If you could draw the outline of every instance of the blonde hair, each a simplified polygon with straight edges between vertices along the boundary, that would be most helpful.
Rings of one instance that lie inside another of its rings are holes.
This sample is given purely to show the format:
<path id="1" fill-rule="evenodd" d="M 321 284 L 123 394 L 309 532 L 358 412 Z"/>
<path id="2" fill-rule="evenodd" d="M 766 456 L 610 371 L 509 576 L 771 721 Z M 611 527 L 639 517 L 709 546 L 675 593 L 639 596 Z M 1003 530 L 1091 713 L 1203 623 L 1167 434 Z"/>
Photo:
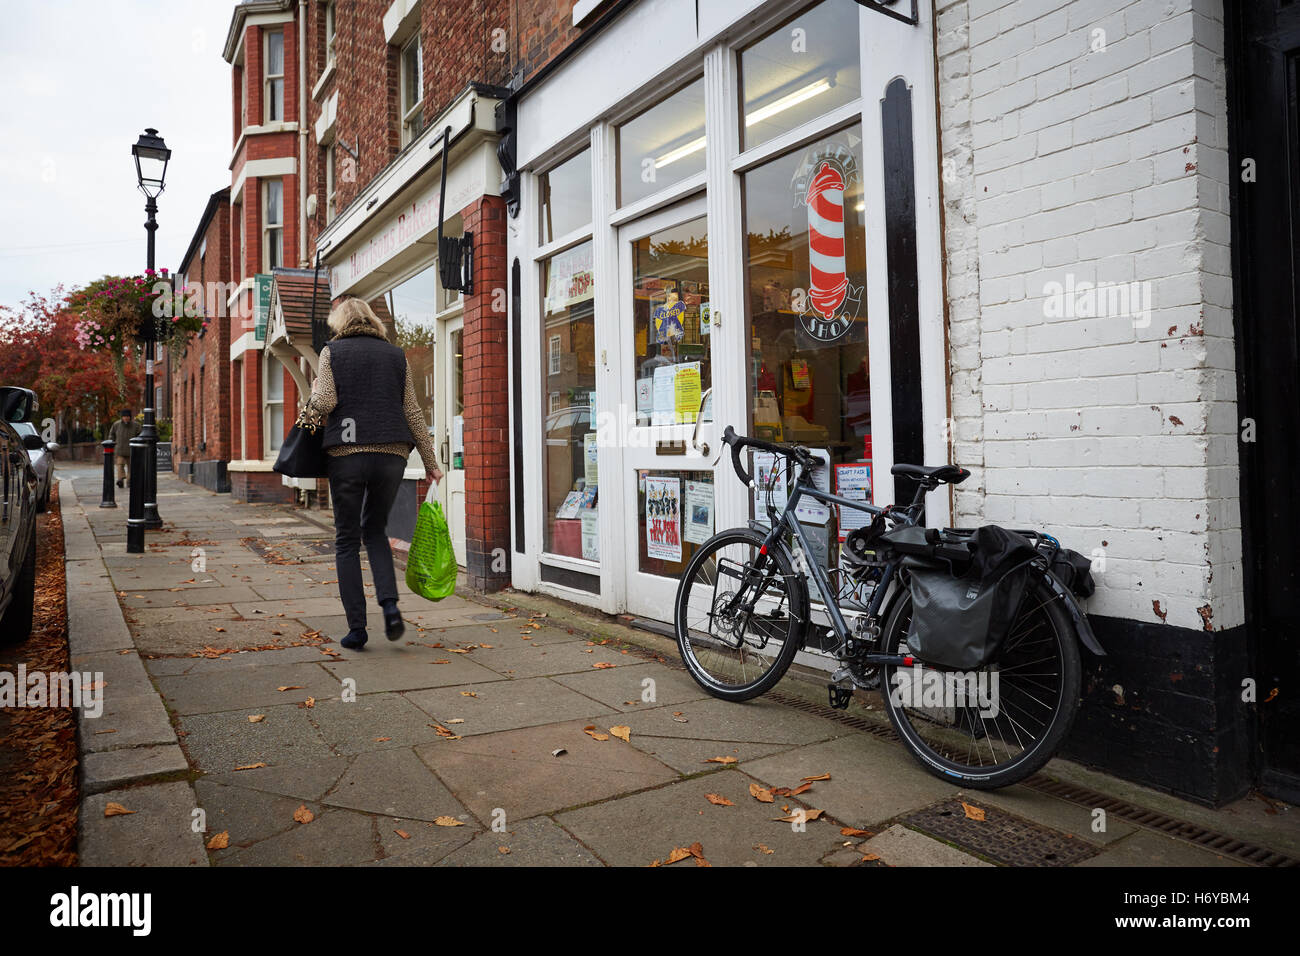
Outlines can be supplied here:
<path id="1" fill-rule="evenodd" d="M 387 338 L 387 329 L 368 304 L 360 298 L 352 297 L 342 301 L 331 310 L 327 320 L 328 327 L 338 336 L 356 330 L 358 326 L 368 326 L 381 337 Z"/>

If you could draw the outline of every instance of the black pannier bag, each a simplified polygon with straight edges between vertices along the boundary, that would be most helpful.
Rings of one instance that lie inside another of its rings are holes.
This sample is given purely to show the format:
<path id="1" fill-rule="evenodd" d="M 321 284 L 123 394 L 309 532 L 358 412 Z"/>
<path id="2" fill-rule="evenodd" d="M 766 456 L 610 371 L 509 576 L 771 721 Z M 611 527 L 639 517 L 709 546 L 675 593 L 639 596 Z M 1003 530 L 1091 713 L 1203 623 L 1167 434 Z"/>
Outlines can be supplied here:
<path id="1" fill-rule="evenodd" d="M 1037 555 L 1034 546 L 1024 537 L 997 526 L 981 526 L 969 540 L 945 543 L 934 529 L 900 528 L 881 539 L 898 553 L 909 573 L 912 615 L 906 641 L 913 655 L 926 663 L 965 671 L 981 669 L 993 661 L 1020 607 L 1029 579 L 1029 562 Z"/>

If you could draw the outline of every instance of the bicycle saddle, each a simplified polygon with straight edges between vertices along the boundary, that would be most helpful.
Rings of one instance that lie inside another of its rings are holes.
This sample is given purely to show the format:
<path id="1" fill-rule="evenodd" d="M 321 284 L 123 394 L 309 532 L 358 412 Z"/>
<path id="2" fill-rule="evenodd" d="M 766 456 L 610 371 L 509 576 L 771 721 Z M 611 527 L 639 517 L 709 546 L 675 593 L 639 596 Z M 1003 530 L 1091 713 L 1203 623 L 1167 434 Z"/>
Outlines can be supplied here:
<path id="1" fill-rule="evenodd" d="M 895 476 L 901 476 L 939 483 L 946 483 L 959 484 L 969 476 L 970 472 L 956 465 L 926 466 L 907 464 L 894 464 L 891 469 L 891 474 Z"/>

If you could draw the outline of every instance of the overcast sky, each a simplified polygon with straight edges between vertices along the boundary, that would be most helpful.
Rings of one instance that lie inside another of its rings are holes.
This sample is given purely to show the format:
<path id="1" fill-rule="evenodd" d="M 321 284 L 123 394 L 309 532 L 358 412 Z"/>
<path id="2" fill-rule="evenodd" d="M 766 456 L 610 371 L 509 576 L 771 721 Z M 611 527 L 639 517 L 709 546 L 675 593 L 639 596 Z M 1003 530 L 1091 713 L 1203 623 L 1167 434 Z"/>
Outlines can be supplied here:
<path id="1" fill-rule="evenodd" d="M 210 193 L 230 184 L 231 122 L 230 68 L 221 57 L 234 3 L 230 0 L 49 0 L 5 3 L 5 27 L 0 33 L 0 284 L 0 305 L 17 307 L 31 289 L 45 293 L 58 284 L 81 285 L 102 275 L 142 272 L 146 264 L 144 197 L 137 189 L 131 147 L 145 127 L 156 127 L 173 152 L 159 206 L 156 265 L 174 270 L 189 243 Z"/>

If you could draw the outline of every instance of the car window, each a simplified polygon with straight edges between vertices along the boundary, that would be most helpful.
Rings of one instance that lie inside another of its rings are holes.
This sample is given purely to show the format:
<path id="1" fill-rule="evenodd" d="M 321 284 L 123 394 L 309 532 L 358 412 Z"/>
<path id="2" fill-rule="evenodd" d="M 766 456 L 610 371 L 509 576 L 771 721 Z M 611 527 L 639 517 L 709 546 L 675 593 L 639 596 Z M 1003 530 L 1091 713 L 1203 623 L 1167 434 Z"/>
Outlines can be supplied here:
<path id="1" fill-rule="evenodd" d="M 20 436 L 33 435 L 38 433 L 33 423 L 26 422 L 13 423 L 13 428 L 17 431 Z"/>

